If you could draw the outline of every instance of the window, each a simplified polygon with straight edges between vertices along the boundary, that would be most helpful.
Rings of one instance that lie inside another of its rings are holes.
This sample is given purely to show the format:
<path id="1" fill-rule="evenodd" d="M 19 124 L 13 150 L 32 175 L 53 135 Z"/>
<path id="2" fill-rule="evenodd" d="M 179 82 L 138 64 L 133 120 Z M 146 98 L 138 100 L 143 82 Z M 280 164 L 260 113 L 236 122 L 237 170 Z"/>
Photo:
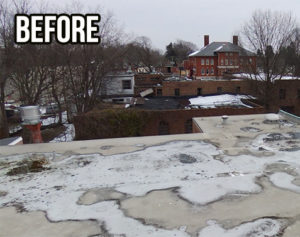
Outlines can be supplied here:
<path id="1" fill-rule="evenodd" d="M 225 65 L 228 65 L 228 59 L 225 59 Z"/>
<path id="2" fill-rule="evenodd" d="M 217 87 L 217 93 L 220 94 L 222 93 L 222 87 Z"/>
<path id="3" fill-rule="evenodd" d="M 221 65 L 224 65 L 224 61 L 225 60 L 221 59 Z"/>
<path id="4" fill-rule="evenodd" d="M 230 56 L 233 56 L 233 53 L 230 53 Z"/>
<path id="5" fill-rule="evenodd" d="M 159 87 L 156 91 L 156 95 L 158 96 L 162 96 L 162 89 L 160 88 Z"/>
<path id="6" fill-rule="evenodd" d="M 211 75 L 214 75 L 214 68 L 211 68 Z"/>
<path id="7" fill-rule="evenodd" d="M 243 63 L 243 59 L 241 57 L 240 62 L 241 66 Z"/>
<path id="8" fill-rule="evenodd" d="M 122 88 L 125 89 L 132 89 L 131 84 L 131 80 L 123 80 L 122 83 Z"/>
<path id="9" fill-rule="evenodd" d="M 204 59 L 201 59 L 201 65 L 204 65 L 205 63 Z"/>
<path id="10" fill-rule="evenodd" d="M 206 72 L 206 74 L 209 75 L 209 69 L 207 67 Z"/>
<path id="11" fill-rule="evenodd" d="M 193 131 L 193 125 L 192 127 L 193 124 L 192 119 L 188 119 L 187 121 L 186 119 L 185 126 L 185 133 L 192 133 Z"/>
<path id="12" fill-rule="evenodd" d="M 202 88 L 197 88 L 197 93 L 198 97 L 200 95 L 202 95 Z"/>
<path id="13" fill-rule="evenodd" d="M 204 75 L 205 75 L 205 69 L 203 67 L 201 70 L 201 74 Z"/>
<path id="14" fill-rule="evenodd" d="M 209 65 L 209 59 L 206 59 L 206 65 Z"/>
<path id="15" fill-rule="evenodd" d="M 280 89 L 279 92 L 279 99 L 285 99 L 286 97 L 286 90 L 284 89 Z"/>
<path id="16" fill-rule="evenodd" d="M 159 124 L 158 130 L 158 134 L 161 135 L 168 135 L 169 133 L 169 124 L 167 122 L 163 121 L 162 120 Z"/>
<path id="17" fill-rule="evenodd" d="M 228 53 L 225 53 L 226 56 L 228 56 Z"/>
<path id="18" fill-rule="evenodd" d="M 214 59 L 211 59 L 211 65 L 214 65 Z"/>
<path id="19" fill-rule="evenodd" d="M 252 61 L 252 58 L 249 58 L 249 62 L 251 65 Z"/>
<path id="20" fill-rule="evenodd" d="M 240 94 L 241 92 L 241 87 L 237 86 L 239 87 L 236 87 L 236 94 Z"/>
<path id="21" fill-rule="evenodd" d="M 180 96 L 180 89 L 178 88 L 177 87 L 174 91 L 175 96 Z"/>
<path id="22" fill-rule="evenodd" d="M 232 67 L 233 63 L 233 60 L 231 58 L 230 60 L 230 64 Z"/>

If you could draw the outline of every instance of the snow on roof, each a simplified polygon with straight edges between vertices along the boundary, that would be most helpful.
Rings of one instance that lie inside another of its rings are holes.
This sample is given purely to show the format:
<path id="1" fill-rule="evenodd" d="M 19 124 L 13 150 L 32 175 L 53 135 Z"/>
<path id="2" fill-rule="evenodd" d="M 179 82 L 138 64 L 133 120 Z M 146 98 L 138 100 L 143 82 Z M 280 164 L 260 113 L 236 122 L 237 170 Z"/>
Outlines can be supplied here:
<path id="1" fill-rule="evenodd" d="M 194 52 L 190 54 L 189 53 L 189 57 L 193 56 L 200 52 L 199 50 Z"/>
<path id="2" fill-rule="evenodd" d="M 266 80 L 266 75 L 263 73 L 254 74 L 244 73 L 240 73 L 236 74 L 233 74 L 234 77 L 249 79 L 260 80 Z M 298 77 L 291 76 L 287 75 L 282 76 L 278 75 L 273 75 L 271 79 L 272 81 L 275 80 L 299 80 L 300 78 Z"/>
<path id="3" fill-rule="evenodd" d="M 203 125 L 205 133 L 199 134 L 113 139 L 103 139 L 95 141 L 81 141 L 62 144 L 43 144 L 1 148 L 0 161 L 0 227 L 2 236 L 49 236 L 50 230 L 65 230 L 60 236 L 100 236 L 104 235 L 123 236 L 164 237 L 168 236 L 187 237 L 195 236 L 204 237 L 220 236 L 229 237 L 257 235 L 262 236 L 276 236 L 282 234 L 282 230 L 293 229 L 299 234 L 300 187 L 295 184 L 299 178 L 300 152 L 299 125 L 282 120 L 288 126 L 264 123 L 265 115 L 229 116 L 227 123 L 222 125 L 221 116 L 202 118 L 198 118 L 199 125 Z M 43 170 L 28 173 L 23 166 L 32 159 L 39 159 L 43 161 Z M 62 228 L 62 223 L 71 220 L 79 224 L 89 220 L 83 229 L 91 234 L 78 234 L 75 227 Z M 51 224 L 47 229 L 42 222 L 32 223 L 35 211 L 40 211 L 39 220 L 43 217 L 42 210 L 46 216 L 45 221 Z M 10 211 L 15 205 L 21 213 Z"/>
<path id="4" fill-rule="evenodd" d="M 216 51 L 218 51 L 222 49 L 224 45 L 225 44 L 222 45 L 215 50 Z"/>
<path id="5" fill-rule="evenodd" d="M 253 97 L 246 95 L 238 95 L 222 94 L 224 95 L 205 96 L 197 96 L 199 97 L 189 99 L 190 103 L 190 105 L 195 105 L 200 106 L 203 108 L 215 108 L 216 106 L 227 105 L 243 105 L 247 107 L 249 107 L 248 106 L 242 103 L 241 99 L 246 99 L 253 98 Z"/>
<path id="6" fill-rule="evenodd" d="M 197 51 L 189 55 L 190 57 L 193 56 L 215 56 L 216 54 L 216 52 L 235 52 L 239 53 L 240 56 L 255 56 L 255 54 L 237 45 L 233 44 L 229 42 L 213 42 L 211 43 Z"/>

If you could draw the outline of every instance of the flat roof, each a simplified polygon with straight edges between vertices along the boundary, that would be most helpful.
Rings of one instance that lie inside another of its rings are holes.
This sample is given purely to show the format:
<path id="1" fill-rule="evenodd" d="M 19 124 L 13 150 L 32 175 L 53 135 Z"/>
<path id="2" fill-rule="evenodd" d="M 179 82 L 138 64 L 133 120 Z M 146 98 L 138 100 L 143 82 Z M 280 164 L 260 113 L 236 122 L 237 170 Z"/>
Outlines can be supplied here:
<path id="1" fill-rule="evenodd" d="M 296 237 L 300 231 L 300 164 L 299 125 L 282 117 L 277 121 L 271 123 L 267 121 L 265 115 L 246 115 L 244 116 L 229 116 L 224 125 L 220 117 L 195 118 L 193 122 L 203 129 L 203 133 L 178 135 L 108 139 L 18 146 L 14 147 L 2 146 L 0 152 L 0 229 L 3 236 L 119 236 L 185 236 L 211 237 L 216 236 L 250 236 L 254 233 L 264 236 L 273 236 Z"/>

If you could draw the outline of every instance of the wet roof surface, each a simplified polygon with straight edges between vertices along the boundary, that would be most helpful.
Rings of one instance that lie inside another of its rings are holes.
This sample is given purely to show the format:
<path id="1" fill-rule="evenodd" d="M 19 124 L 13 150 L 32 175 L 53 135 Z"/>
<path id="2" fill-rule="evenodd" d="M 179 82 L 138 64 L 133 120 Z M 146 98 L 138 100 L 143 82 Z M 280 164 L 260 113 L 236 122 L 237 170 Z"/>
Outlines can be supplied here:
<path id="1" fill-rule="evenodd" d="M 194 118 L 194 121 L 202 128 L 204 133 L 184 135 L 110 139 L 52 144 L 27 145 L 1 148 L 0 161 L 0 235 L 20 237 L 57 236 L 148 236 L 207 237 L 274 236 L 295 237 L 300 231 L 300 149 L 299 141 L 300 126 L 282 117 L 277 121 L 268 121 L 265 115 L 247 115 L 245 116 L 229 116 L 224 124 L 221 117 Z"/>

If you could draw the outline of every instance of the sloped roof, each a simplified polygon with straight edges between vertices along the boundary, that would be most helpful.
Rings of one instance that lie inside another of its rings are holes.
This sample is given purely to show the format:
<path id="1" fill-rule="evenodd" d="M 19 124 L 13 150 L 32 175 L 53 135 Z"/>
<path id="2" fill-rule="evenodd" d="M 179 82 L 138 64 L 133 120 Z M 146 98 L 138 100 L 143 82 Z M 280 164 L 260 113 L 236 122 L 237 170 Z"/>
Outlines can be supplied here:
<path id="1" fill-rule="evenodd" d="M 214 56 L 219 52 L 238 52 L 240 56 L 255 56 L 255 54 L 239 46 L 229 42 L 213 42 L 208 45 L 204 47 L 198 51 L 195 52 L 190 54 L 189 57 L 206 56 Z"/>

